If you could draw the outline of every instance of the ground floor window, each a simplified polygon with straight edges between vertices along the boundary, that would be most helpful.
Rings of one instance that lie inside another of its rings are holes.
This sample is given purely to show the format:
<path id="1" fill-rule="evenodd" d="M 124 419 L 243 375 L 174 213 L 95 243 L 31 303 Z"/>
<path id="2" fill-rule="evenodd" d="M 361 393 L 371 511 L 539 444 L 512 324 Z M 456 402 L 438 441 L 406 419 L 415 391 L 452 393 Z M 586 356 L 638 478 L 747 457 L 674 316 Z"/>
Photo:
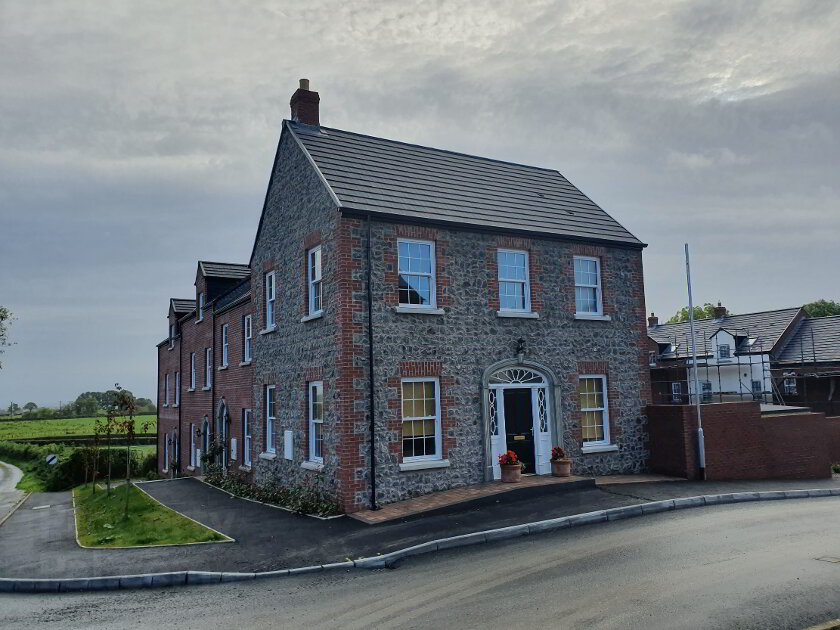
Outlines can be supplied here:
<path id="1" fill-rule="evenodd" d="M 682 403 L 682 382 L 672 382 L 671 385 L 672 398 L 672 402 L 677 403 Z"/>
<path id="2" fill-rule="evenodd" d="M 324 405 L 323 404 L 323 383 L 319 381 L 309 383 L 308 390 L 309 430 L 309 457 L 310 461 L 319 462 L 323 462 L 323 434 L 322 430 Z"/>
<path id="3" fill-rule="evenodd" d="M 583 445 L 609 444 L 610 439 L 609 430 L 606 379 L 606 375 L 580 375 L 579 380 L 579 390 L 581 414 L 581 433 Z"/>
<path id="4" fill-rule="evenodd" d="M 704 403 L 708 403 L 712 401 L 712 383 L 709 381 L 701 381 L 701 401 Z"/>
<path id="5" fill-rule="evenodd" d="M 196 426 L 193 422 L 190 426 L 190 466 L 194 468 L 196 465 Z"/>
<path id="6" fill-rule="evenodd" d="M 269 453 L 276 453 L 276 430 L 275 426 L 276 420 L 275 412 L 276 402 L 276 390 L 275 386 L 266 386 L 265 395 L 265 433 L 264 437 L 265 451 Z"/>
<path id="7" fill-rule="evenodd" d="M 164 452 L 163 471 L 168 473 L 169 463 L 169 442 L 170 438 L 169 434 L 164 434 Z"/>
<path id="8" fill-rule="evenodd" d="M 440 420 L 440 403 L 439 380 L 431 378 L 404 378 L 402 382 L 402 404 L 403 460 L 424 459 L 441 459 Z"/>
<path id="9" fill-rule="evenodd" d="M 251 466 L 251 419 L 252 411 L 249 409 L 243 409 L 243 427 L 242 431 L 243 439 L 243 462 L 245 466 Z"/>
<path id="10" fill-rule="evenodd" d="M 795 395 L 798 393 L 796 380 L 795 373 L 789 372 L 784 374 L 783 387 L 785 394 L 790 395 Z"/>

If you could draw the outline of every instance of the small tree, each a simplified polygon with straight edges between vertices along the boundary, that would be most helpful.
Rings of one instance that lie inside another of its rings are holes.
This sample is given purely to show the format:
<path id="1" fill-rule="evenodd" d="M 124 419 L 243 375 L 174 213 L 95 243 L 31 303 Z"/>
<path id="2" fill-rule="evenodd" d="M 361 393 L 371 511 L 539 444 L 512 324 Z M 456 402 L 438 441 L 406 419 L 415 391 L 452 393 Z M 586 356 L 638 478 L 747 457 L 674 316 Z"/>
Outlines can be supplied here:
<path id="1" fill-rule="evenodd" d="M 128 518 L 129 494 L 128 486 L 131 486 L 131 449 L 136 439 L 135 417 L 137 410 L 136 400 L 130 391 L 124 389 L 117 383 L 115 386 L 116 390 L 115 403 L 118 411 L 122 418 L 118 425 L 121 433 L 125 436 L 126 446 L 126 487 L 124 513 L 124 518 Z M 142 428 L 144 433 L 148 432 L 149 422 L 145 422 Z"/>
<path id="2" fill-rule="evenodd" d="M 20 411 L 20 406 L 17 404 L 13 402 L 12 401 L 9 405 L 8 410 L 10 415 L 14 415 Z"/>
<path id="3" fill-rule="evenodd" d="M 8 340 L 8 327 L 13 319 L 12 313 L 5 307 L 0 306 L 0 354 L 2 354 L 5 347 L 12 345 Z M 2 363 L 0 363 L 0 368 L 2 368 Z"/>
<path id="4" fill-rule="evenodd" d="M 810 317 L 820 317 L 840 315 L 840 303 L 830 300 L 821 299 L 804 305 L 804 309 Z"/>
<path id="5" fill-rule="evenodd" d="M 714 313 L 715 305 L 710 303 L 706 303 L 702 306 L 694 306 L 693 309 L 694 319 L 709 319 L 714 318 Z M 687 306 L 685 306 L 678 311 L 674 316 L 669 319 L 666 323 L 676 323 L 689 321 L 689 310 Z M 727 310 L 725 315 L 731 315 L 731 313 Z"/>
<path id="6" fill-rule="evenodd" d="M 23 409 L 29 412 L 31 412 L 37 409 L 38 407 L 36 403 L 32 402 L 29 402 L 24 405 Z"/>

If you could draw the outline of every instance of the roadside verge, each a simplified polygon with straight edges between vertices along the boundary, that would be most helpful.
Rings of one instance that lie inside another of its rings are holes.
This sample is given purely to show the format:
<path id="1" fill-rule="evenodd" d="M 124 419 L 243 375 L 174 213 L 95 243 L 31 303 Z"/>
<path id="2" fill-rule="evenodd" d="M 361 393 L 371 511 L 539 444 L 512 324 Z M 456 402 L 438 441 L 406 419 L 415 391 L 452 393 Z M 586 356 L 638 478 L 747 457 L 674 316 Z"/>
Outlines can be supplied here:
<path id="1" fill-rule="evenodd" d="M 188 571 L 86 578 L 38 579 L 0 578 L 0 592 L 27 592 L 31 593 L 129 589 L 150 587 L 218 583 L 291 576 L 330 570 L 360 568 L 371 569 L 392 566 L 405 558 L 438 551 L 514 538 L 592 524 L 625 519 L 683 509 L 757 501 L 815 498 L 840 496 L 840 488 L 822 488 L 818 489 L 715 494 L 664 500 L 601 510 L 438 539 L 385 554 L 341 562 L 274 571 L 249 573 Z"/>

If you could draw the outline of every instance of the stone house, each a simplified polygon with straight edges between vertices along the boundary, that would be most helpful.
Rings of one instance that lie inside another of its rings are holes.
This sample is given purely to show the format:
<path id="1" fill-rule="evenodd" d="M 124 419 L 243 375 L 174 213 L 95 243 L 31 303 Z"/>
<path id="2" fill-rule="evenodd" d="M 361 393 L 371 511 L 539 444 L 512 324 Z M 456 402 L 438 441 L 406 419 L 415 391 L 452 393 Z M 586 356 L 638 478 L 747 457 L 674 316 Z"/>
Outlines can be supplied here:
<path id="1" fill-rule="evenodd" d="M 572 459 L 575 474 L 640 473 L 648 460 L 645 411 L 650 395 L 642 263 L 643 244 L 558 172 L 362 135 L 319 125 L 319 97 L 304 80 L 291 99 L 291 120 L 284 121 L 250 261 L 253 331 L 252 480 L 317 488 L 351 512 L 439 490 L 478 483 L 499 477 L 498 455 L 513 449 L 532 474 L 548 474 L 552 446 L 562 446 Z"/>

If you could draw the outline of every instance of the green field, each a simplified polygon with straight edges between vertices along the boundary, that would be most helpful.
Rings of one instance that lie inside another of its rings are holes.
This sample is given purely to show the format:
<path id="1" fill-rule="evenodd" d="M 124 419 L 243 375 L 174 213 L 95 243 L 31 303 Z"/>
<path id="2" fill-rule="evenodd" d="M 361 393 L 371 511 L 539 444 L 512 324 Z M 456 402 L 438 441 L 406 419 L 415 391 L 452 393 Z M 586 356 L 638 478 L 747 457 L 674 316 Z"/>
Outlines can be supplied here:
<path id="1" fill-rule="evenodd" d="M 90 484 L 73 489 L 76 504 L 77 529 L 80 542 L 86 546 L 113 547 L 223 541 L 226 537 L 182 516 L 152 499 L 136 487 L 123 485 L 117 487 L 109 494 L 99 488 L 95 494 Z M 128 518 L 124 517 L 125 493 L 129 492 Z"/>
<path id="2" fill-rule="evenodd" d="M 89 417 L 87 418 L 53 419 L 41 420 L 24 420 L 4 422 L 0 422 L 0 440 L 39 438 L 53 437 L 58 438 L 81 435 L 94 435 L 96 418 Z M 138 433 L 144 433 L 143 427 L 144 423 L 149 422 L 149 426 L 146 432 L 151 433 L 156 433 L 156 415 L 144 415 L 135 417 L 135 428 Z"/>

